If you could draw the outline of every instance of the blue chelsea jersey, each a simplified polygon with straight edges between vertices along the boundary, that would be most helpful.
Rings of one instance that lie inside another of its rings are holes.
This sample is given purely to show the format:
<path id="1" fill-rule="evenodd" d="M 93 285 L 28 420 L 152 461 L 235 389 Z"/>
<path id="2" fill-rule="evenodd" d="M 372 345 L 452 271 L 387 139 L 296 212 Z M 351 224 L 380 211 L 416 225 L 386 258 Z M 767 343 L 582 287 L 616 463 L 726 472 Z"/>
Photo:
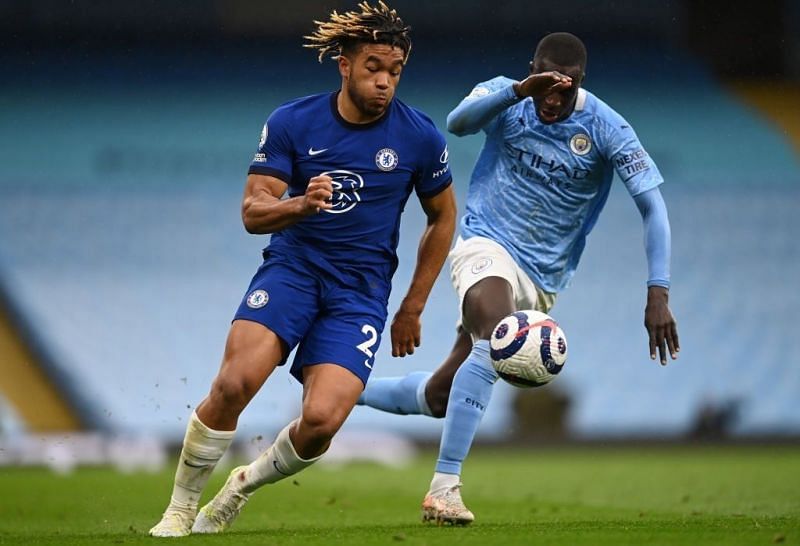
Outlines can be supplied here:
<path id="1" fill-rule="evenodd" d="M 625 119 L 590 92 L 580 88 L 574 112 L 565 120 L 549 125 L 539 121 L 532 99 L 525 99 L 505 109 L 485 126 L 486 140 L 472 173 L 464 217 L 460 220 L 462 237 L 485 236 L 501 244 L 538 286 L 549 292 L 558 292 L 567 286 L 574 273 L 585 245 L 585 241 L 606 202 L 615 171 L 633 197 L 663 183 L 663 178 Z M 465 101 L 507 88 L 515 80 L 499 77 L 477 85 Z"/>
<path id="2" fill-rule="evenodd" d="M 400 217 L 410 193 L 414 190 L 420 198 L 435 196 L 451 184 L 451 176 L 445 139 L 426 115 L 394 98 L 382 117 L 368 124 L 351 124 L 340 116 L 337 106 L 338 91 L 298 99 L 282 105 L 271 114 L 263 128 L 259 146 L 248 172 L 273 176 L 287 183 L 289 197 L 304 195 L 310 177 L 326 174 L 333 179 L 332 208 L 310 216 L 273 234 L 268 247 L 270 251 L 304 258 L 334 275 L 342 275 L 346 282 L 366 282 L 373 292 L 388 297 L 390 279 L 396 268 Z"/>

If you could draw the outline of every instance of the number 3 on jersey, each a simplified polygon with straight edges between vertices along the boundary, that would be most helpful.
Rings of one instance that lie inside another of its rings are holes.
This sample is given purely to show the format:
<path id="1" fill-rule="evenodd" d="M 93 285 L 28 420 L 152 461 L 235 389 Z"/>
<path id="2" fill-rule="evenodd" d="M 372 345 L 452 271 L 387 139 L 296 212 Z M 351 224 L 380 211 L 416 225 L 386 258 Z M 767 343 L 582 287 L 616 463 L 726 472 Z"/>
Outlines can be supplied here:
<path id="1" fill-rule="evenodd" d="M 362 333 L 369 337 L 367 340 L 357 346 L 357 348 L 369 357 L 365 360 L 364 364 L 367 368 L 372 369 L 372 367 L 369 363 L 369 361 L 374 355 L 371 347 L 377 342 L 378 336 L 376 329 L 370 325 L 366 324 L 361 327 Z"/>

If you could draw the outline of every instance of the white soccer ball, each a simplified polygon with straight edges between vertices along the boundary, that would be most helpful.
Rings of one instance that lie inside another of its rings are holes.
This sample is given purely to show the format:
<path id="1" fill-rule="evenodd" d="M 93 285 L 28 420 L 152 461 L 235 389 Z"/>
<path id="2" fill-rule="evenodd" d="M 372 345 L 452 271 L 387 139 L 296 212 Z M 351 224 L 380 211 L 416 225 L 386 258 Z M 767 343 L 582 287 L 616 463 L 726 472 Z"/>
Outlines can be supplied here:
<path id="1" fill-rule="evenodd" d="M 567 341 L 564 333 L 555 321 L 547 314 L 533 310 L 522 310 L 513 313 L 502 319 L 494 329 L 490 341 L 490 354 L 494 368 L 502 379 L 517 387 L 537 387 L 550 383 L 561 371 L 567 359 Z"/>

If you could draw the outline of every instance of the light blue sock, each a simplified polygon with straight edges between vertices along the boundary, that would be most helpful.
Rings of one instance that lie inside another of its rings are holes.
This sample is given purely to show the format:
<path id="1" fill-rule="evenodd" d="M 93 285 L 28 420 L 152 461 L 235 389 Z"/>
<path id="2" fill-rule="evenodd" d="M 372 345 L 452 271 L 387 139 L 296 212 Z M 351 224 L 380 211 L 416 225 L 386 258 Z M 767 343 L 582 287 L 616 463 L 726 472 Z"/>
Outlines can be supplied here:
<path id="1" fill-rule="evenodd" d="M 462 464 L 468 453 L 481 420 L 490 400 L 493 386 L 499 378 L 490 361 L 489 340 L 479 340 L 474 345 L 471 353 L 455 374 L 449 397 L 436 468 L 437 472 L 460 475 Z"/>
<path id="2" fill-rule="evenodd" d="M 404 415 L 409 414 L 416 414 L 433 415 L 425 399 L 425 386 L 433 372 L 414 372 L 402 377 L 382 378 L 370 379 L 356 404 L 369 406 L 386 412 Z"/>

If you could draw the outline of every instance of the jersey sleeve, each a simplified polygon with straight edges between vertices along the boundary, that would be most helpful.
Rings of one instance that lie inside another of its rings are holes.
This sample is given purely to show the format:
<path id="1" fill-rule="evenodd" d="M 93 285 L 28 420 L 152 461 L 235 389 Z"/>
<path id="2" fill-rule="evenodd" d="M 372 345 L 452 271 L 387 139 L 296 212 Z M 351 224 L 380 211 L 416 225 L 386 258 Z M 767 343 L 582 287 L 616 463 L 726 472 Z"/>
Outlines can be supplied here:
<path id="1" fill-rule="evenodd" d="M 249 167 L 248 174 L 257 174 L 273 176 L 287 183 L 291 181 L 294 150 L 289 132 L 291 124 L 289 112 L 285 109 L 280 108 L 273 112 L 263 126 L 258 148 Z"/>
<path id="2" fill-rule="evenodd" d="M 500 126 L 502 117 L 509 106 L 520 101 L 510 86 L 516 81 L 501 75 L 490 80 L 478 83 L 458 106 L 466 113 L 472 113 L 476 116 L 480 114 L 481 107 L 485 104 L 487 109 L 495 108 L 500 110 L 487 122 L 480 126 L 486 134 L 490 133 Z"/>
<path id="3" fill-rule="evenodd" d="M 640 142 L 634 130 L 620 115 L 616 114 L 605 119 L 607 156 L 618 175 L 625 185 L 630 195 L 635 196 L 654 188 L 665 182 L 657 167 Z"/>
<path id="4" fill-rule="evenodd" d="M 449 154 L 445 137 L 432 125 L 428 138 L 424 139 L 421 154 L 421 163 L 415 185 L 415 191 L 420 198 L 433 197 L 448 187 L 453 182 L 449 164 Z"/>

